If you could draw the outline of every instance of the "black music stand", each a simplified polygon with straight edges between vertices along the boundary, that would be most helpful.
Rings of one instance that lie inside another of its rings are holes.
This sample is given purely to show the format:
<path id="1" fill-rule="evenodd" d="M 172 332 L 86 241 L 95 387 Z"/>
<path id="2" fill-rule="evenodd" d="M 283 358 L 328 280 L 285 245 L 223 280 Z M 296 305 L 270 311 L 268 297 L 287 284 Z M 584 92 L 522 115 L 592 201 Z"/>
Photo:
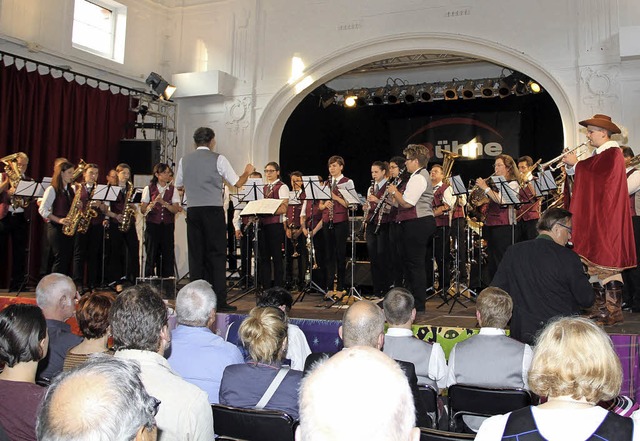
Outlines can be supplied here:
<path id="1" fill-rule="evenodd" d="M 312 235 L 310 239 L 310 247 L 308 259 L 308 270 L 309 274 L 308 281 L 305 277 L 305 285 L 293 302 L 292 306 L 299 301 L 303 301 L 307 293 L 314 290 L 326 297 L 326 291 L 313 281 L 313 268 L 315 260 L 315 252 L 313 231 L 314 227 L 315 201 L 320 200 L 327 200 L 332 199 L 327 187 L 320 184 L 320 178 L 317 176 L 303 176 L 303 189 L 302 191 L 305 195 L 305 199 L 306 203 L 311 203 L 311 221 L 309 233 Z"/>
<path id="2" fill-rule="evenodd" d="M 91 198 L 91 199 L 102 203 L 109 202 L 115 202 L 119 194 L 122 190 L 122 187 L 118 186 L 113 186 L 110 184 L 102 185 L 104 184 L 96 184 L 96 187 Z M 100 287 L 96 288 L 99 290 L 110 289 L 115 292 L 117 292 L 113 284 L 105 284 L 105 271 L 106 249 L 106 239 L 107 233 L 103 230 L 102 249 L 102 261 L 101 282 Z M 105 231 L 109 228 L 109 221 L 105 227 Z"/>
<path id="3" fill-rule="evenodd" d="M 518 193 L 509 186 L 509 183 L 514 181 L 507 181 L 504 177 L 500 176 L 492 176 L 492 180 L 496 187 L 497 187 L 501 202 L 500 206 L 504 208 L 513 207 L 514 209 L 518 209 L 522 203 L 520 200 Z M 512 246 L 515 242 L 515 223 L 511 224 L 512 235 Z"/>
<path id="4" fill-rule="evenodd" d="M 36 181 L 32 181 L 20 180 L 13 196 L 19 196 L 25 198 L 39 198 L 43 196 L 45 188 L 43 184 Z M 16 293 L 17 298 L 23 290 L 24 291 L 32 277 L 30 269 L 32 236 L 32 231 L 34 210 L 30 210 L 28 222 L 29 223 L 27 245 L 26 254 L 27 252 L 26 271 L 23 280 Z M 34 283 L 38 281 L 34 277 L 33 279 Z M 46 184 L 50 185 L 50 181 Z"/>

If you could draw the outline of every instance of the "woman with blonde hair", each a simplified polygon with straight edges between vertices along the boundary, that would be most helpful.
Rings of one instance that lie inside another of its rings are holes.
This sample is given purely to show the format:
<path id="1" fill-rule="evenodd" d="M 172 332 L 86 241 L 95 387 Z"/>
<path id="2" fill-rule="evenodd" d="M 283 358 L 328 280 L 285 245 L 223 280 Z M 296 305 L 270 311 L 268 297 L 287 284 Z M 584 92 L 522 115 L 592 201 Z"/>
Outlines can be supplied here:
<path id="1" fill-rule="evenodd" d="M 284 311 L 273 307 L 256 307 L 251 310 L 249 316 L 244 320 L 239 329 L 239 336 L 250 356 L 250 360 L 245 363 L 227 366 L 222 377 L 219 398 L 219 403 L 236 407 L 281 410 L 298 420 L 298 391 L 303 372 L 291 369 L 284 359 L 287 349 L 287 327 Z"/>
<path id="2" fill-rule="evenodd" d="M 599 327 L 589 320 L 579 317 L 565 317 L 550 323 L 541 333 L 536 346 L 529 374 L 529 386 L 531 391 L 547 399 L 544 404 L 525 408 L 508 414 L 491 417 L 482 424 L 475 441 L 484 441 L 506 439 L 564 441 L 605 440 L 610 441 L 640 441 L 640 426 L 631 419 L 623 417 L 597 406 L 598 401 L 610 400 L 619 394 L 622 381 L 621 365 L 608 335 Z"/>

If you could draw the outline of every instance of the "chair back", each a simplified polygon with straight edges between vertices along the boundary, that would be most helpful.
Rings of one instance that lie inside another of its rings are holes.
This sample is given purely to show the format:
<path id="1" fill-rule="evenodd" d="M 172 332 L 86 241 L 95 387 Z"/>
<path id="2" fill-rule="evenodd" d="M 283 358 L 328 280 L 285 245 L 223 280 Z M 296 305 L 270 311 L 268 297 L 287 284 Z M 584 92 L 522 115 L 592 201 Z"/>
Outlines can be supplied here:
<path id="1" fill-rule="evenodd" d="M 428 428 L 420 428 L 420 441 L 456 441 L 473 440 L 476 436 L 473 434 L 457 433 L 449 432 Z"/>
<path id="2" fill-rule="evenodd" d="M 431 427 L 436 428 L 440 417 L 438 407 L 438 392 L 432 386 L 428 385 L 419 386 L 419 397 L 424 405 L 428 413 L 432 423 Z"/>
<path id="3" fill-rule="evenodd" d="M 297 422 L 290 416 L 284 412 L 276 410 L 237 408 L 219 404 L 213 404 L 212 408 L 214 424 L 214 432 L 222 439 L 230 439 L 248 441 L 294 441 L 294 435 Z"/>
<path id="4" fill-rule="evenodd" d="M 528 391 L 524 389 L 495 389 L 459 384 L 449 386 L 448 392 L 450 411 L 451 416 L 450 421 L 450 427 L 452 431 L 457 427 L 461 427 L 461 419 L 463 415 L 468 415 L 489 417 L 495 415 L 503 414 L 534 404 L 533 395 Z"/>

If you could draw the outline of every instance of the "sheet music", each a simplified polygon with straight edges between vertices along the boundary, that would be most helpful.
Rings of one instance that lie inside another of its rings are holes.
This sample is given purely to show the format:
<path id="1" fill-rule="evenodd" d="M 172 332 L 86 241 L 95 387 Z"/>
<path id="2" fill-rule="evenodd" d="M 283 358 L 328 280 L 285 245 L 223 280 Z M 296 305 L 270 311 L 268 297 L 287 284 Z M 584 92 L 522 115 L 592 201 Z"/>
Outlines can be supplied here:
<path id="1" fill-rule="evenodd" d="M 301 192 L 302 191 L 290 190 L 289 195 L 289 205 L 300 205 L 301 203 L 299 196 Z"/>
<path id="2" fill-rule="evenodd" d="M 464 195 L 468 194 L 468 191 L 462 180 L 462 178 L 459 174 L 455 176 L 451 176 L 450 179 L 450 184 L 452 188 L 453 195 L 455 196 Z"/>
<path id="3" fill-rule="evenodd" d="M 509 184 L 515 181 L 508 181 L 502 176 L 492 176 L 492 180 L 498 189 L 499 194 L 503 205 L 515 205 L 521 202 L 517 191 L 514 190 Z"/>
<path id="4" fill-rule="evenodd" d="M 15 196 L 28 197 L 32 197 L 39 198 L 43 196 L 45 190 L 43 186 L 39 183 L 35 181 L 30 181 L 20 180 L 14 194 Z"/>
<path id="5" fill-rule="evenodd" d="M 254 201 L 249 201 L 244 209 L 240 212 L 240 216 L 253 215 L 272 215 L 275 213 L 282 203 L 282 200 L 278 199 L 272 199 L 262 199 Z"/>
<path id="6" fill-rule="evenodd" d="M 92 200 L 114 202 L 117 198 L 118 194 L 122 191 L 122 187 L 117 186 L 113 186 L 106 184 L 97 184 L 95 189 L 93 193 Z"/>
<path id="7" fill-rule="evenodd" d="M 305 200 L 331 200 L 330 188 L 325 185 L 320 183 L 320 178 L 317 176 L 303 176 L 303 190 L 305 193 Z"/>

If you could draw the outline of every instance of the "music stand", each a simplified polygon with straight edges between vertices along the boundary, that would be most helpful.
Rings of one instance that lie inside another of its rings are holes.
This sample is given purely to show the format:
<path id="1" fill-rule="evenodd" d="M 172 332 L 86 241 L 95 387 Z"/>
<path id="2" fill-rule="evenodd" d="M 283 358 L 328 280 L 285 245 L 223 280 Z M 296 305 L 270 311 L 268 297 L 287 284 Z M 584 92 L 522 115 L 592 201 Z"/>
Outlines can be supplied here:
<path id="1" fill-rule="evenodd" d="M 25 198 L 41 198 L 44 194 L 45 189 L 42 183 L 38 183 L 37 181 L 32 181 L 20 180 L 15 191 L 14 196 L 19 196 Z M 23 280 L 16 293 L 16 297 L 18 297 L 22 291 L 26 288 L 31 278 L 30 269 L 31 252 L 32 234 L 32 230 L 34 210 L 31 210 L 29 214 L 29 228 L 26 253 L 27 253 L 26 271 Z M 34 277 L 34 282 L 36 281 Z"/>
<path id="2" fill-rule="evenodd" d="M 119 193 L 122 191 L 122 187 L 118 186 L 113 186 L 110 184 L 96 184 L 96 187 L 90 200 L 98 201 L 102 204 L 106 202 L 115 202 Z M 97 289 L 110 289 L 116 292 L 115 288 L 110 284 L 105 286 L 105 271 L 106 249 L 106 235 L 103 230 L 102 249 L 102 257 L 101 286 Z M 109 223 L 103 228 L 108 229 L 109 227 Z"/>
<path id="3" fill-rule="evenodd" d="M 308 269 L 310 276 L 308 280 L 305 279 L 305 285 L 293 302 L 292 306 L 299 301 L 303 301 L 305 295 L 313 289 L 325 296 L 327 292 L 313 281 L 313 269 L 315 258 L 315 252 L 313 231 L 315 227 L 314 223 L 315 207 L 315 202 L 319 200 L 330 200 L 331 198 L 328 187 L 320 184 L 320 178 L 317 176 L 302 176 L 303 184 L 302 192 L 305 196 L 305 203 L 311 203 L 311 214 L 309 234 L 311 234 L 310 243 L 310 247 L 308 259 Z"/>

